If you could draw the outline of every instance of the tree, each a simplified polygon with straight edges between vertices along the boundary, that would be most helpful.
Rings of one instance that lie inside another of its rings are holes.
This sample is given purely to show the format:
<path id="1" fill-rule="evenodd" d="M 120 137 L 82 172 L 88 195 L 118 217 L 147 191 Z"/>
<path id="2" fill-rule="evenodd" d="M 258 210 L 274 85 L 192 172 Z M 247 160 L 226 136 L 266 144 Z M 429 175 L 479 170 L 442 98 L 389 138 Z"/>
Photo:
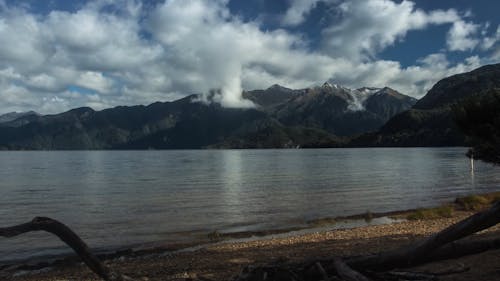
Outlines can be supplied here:
<path id="1" fill-rule="evenodd" d="M 474 159 L 478 159 L 496 164 L 500 164 L 500 89 L 496 89 L 480 95 L 476 95 L 453 107 L 455 120 L 458 126 L 469 139 L 472 146 L 467 155 Z"/>

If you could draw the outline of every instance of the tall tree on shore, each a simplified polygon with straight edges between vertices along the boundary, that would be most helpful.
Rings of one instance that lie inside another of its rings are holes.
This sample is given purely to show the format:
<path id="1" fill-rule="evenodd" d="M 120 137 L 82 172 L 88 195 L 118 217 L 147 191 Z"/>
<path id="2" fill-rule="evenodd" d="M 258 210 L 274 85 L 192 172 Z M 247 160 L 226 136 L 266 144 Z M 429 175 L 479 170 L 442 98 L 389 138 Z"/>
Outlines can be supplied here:
<path id="1" fill-rule="evenodd" d="M 477 95 L 467 99 L 458 105 L 454 106 L 455 120 L 460 129 L 469 137 L 472 147 L 468 152 L 468 156 L 477 159 L 497 164 L 500 164 L 500 89 L 495 89 L 481 95 Z"/>

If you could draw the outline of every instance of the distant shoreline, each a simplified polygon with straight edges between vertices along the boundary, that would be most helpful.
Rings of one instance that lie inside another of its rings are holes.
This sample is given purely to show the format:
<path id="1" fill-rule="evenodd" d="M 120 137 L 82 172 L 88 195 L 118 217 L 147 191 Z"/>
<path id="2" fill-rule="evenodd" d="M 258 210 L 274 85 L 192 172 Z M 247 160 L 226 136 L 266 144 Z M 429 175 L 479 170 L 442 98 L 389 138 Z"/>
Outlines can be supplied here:
<path id="1" fill-rule="evenodd" d="M 350 146 L 342 146 L 320 147 L 293 147 L 288 148 L 282 147 L 268 147 L 256 148 L 252 147 L 246 148 L 230 148 L 232 147 L 224 148 L 211 147 L 201 148 L 177 148 L 157 149 L 153 148 L 147 149 L 4 149 L 0 147 L 0 152 L 10 152 L 8 151 L 17 152 L 111 152 L 115 151 L 120 152 L 132 152 L 137 151 L 141 152 L 148 151 L 187 151 L 191 150 L 196 151 L 209 151 L 232 150 L 282 150 L 313 149 L 344 149 L 375 148 L 470 148 L 470 146 L 464 145 L 453 145 L 431 146 L 392 146 L 388 145 L 386 146 L 382 145 L 364 146 L 348 145 Z"/>

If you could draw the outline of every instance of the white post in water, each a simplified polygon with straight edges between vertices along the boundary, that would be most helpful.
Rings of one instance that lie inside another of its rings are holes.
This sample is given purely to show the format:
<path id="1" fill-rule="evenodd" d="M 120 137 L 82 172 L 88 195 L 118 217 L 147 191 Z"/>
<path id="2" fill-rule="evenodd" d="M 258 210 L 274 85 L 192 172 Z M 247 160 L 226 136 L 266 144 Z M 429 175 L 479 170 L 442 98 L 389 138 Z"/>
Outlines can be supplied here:
<path id="1" fill-rule="evenodd" d="M 471 169 L 471 173 L 473 176 L 474 172 L 474 161 L 473 154 L 472 152 L 470 157 Z"/>

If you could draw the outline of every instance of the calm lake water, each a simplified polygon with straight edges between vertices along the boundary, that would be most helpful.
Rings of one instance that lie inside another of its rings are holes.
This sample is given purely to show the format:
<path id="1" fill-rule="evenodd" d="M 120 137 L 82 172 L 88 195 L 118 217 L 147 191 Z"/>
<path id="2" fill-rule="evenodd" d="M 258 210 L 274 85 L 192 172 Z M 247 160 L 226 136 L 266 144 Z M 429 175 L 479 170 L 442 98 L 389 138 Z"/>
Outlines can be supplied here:
<path id="1" fill-rule="evenodd" d="M 215 230 L 229 232 L 281 228 L 298 225 L 315 218 L 342 216 L 367 212 L 381 212 L 436 205 L 461 195 L 499 190 L 500 168 L 476 161 L 474 173 L 471 172 L 470 161 L 464 155 L 467 148 L 368 148 L 364 149 L 264 150 L 134 151 L 100 151 L 0 152 L 0 227 L 29 221 L 35 216 L 49 216 L 67 224 L 84 238 L 92 248 L 110 248 L 158 241 L 185 242 Z M 56 238 L 44 232 L 7 239 L 0 239 L 0 260 L 22 259 L 35 256 L 71 252 Z"/>

